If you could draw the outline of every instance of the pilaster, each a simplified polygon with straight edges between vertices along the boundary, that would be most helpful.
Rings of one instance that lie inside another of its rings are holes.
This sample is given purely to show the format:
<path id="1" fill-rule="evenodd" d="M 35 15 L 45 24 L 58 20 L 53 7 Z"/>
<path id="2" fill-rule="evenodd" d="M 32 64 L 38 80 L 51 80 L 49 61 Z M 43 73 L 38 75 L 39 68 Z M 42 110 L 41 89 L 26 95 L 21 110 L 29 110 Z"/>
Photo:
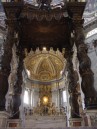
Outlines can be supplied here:
<path id="1" fill-rule="evenodd" d="M 90 127 L 96 127 L 97 125 L 97 110 L 86 110 L 86 113 L 88 125 Z"/>
<path id="2" fill-rule="evenodd" d="M 9 119 L 7 122 L 7 127 L 12 128 L 13 127 L 14 128 L 18 128 L 22 127 L 22 121 L 18 119 Z"/>
<path id="3" fill-rule="evenodd" d="M 69 123 L 70 127 L 78 127 L 83 126 L 83 122 L 82 118 L 70 118 L 69 121 L 70 125 Z"/>
<path id="4" fill-rule="evenodd" d="M 4 127 L 3 128 L 7 127 L 7 122 L 9 115 L 6 111 L 0 111 L 0 127 Z"/>

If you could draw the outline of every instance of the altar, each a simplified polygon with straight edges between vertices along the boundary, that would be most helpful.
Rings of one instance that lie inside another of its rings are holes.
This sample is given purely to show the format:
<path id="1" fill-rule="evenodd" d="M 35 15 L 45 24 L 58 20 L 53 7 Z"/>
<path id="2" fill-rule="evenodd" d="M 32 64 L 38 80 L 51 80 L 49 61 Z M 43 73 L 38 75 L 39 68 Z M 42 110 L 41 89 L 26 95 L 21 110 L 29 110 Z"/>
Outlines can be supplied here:
<path id="1" fill-rule="evenodd" d="M 35 115 L 33 116 L 29 116 L 29 117 L 25 119 L 25 125 L 26 129 L 27 127 L 31 128 L 29 127 L 34 128 L 52 128 L 52 127 L 56 128 L 60 127 L 58 128 L 63 128 L 67 126 L 67 120 L 66 116 L 61 116 L 63 115 L 58 116 L 60 115 L 54 116 L 43 116 Z"/>
<path id="2" fill-rule="evenodd" d="M 59 107 L 61 108 L 56 107 L 54 103 L 53 103 L 49 105 L 39 105 L 39 102 L 36 108 L 35 106 L 33 109 L 29 109 L 25 108 L 24 113 L 25 111 L 25 125 L 23 126 L 27 127 L 40 128 L 49 128 L 47 127 L 52 128 L 52 127 L 56 128 L 54 127 L 59 128 L 63 128 L 67 126 L 67 122 L 68 122 L 67 118 L 67 114 L 65 108 L 61 107 L 63 108 Z"/>
<path id="3" fill-rule="evenodd" d="M 32 108 L 34 109 L 30 109 L 24 108 L 24 112 L 26 117 L 34 115 L 45 116 L 53 116 L 60 115 L 58 116 L 62 115 L 66 115 L 66 111 L 64 107 L 60 107 L 60 108 L 54 106 L 56 105 L 53 104 L 49 106 L 47 105 L 41 106 L 37 105 L 39 106 Z"/>

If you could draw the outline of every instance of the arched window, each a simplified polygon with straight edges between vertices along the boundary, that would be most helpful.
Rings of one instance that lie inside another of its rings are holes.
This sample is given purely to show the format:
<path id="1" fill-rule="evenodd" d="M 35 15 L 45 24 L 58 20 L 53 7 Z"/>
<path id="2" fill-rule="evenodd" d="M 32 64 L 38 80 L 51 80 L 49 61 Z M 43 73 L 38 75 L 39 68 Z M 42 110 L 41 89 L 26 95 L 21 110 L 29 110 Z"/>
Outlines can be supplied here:
<path id="1" fill-rule="evenodd" d="M 66 104 L 67 100 L 66 91 L 64 89 L 63 94 L 63 104 L 65 102 Z"/>
<path id="2" fill-rule="evenodd" d="M 24 102 L 25 104 L 29 104 L 29 95 L 28 90 L 25 90 L 24 95 Z"/>

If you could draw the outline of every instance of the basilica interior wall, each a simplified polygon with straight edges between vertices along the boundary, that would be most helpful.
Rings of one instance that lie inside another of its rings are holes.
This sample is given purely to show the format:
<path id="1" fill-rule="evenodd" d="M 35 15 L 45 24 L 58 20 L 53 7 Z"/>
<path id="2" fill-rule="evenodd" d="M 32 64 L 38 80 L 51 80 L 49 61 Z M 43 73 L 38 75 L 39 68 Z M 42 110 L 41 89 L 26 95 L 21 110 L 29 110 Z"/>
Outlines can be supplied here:
<path id="1" fill-rule="evenodd" d="M 30 83 L 26 84 L 27 87 L 23 89 L 25 90 L 23 91 L 24 93 L 26 89 L 28 93 L 28 97 L 30 101 L 27 103 L 24 102 L 24 98 L 23 101 L 22 99 L 24 107 L 29 108 L 37 107 L 37 106 L 39 103 L 40 98 L 39 95 L 39 89 L 37 88 L 29 88 L 30 86 L 29 87 Z M 60 104 L 60 100 L 61 98 L 62 100 L 62 96 L 59 96 L 59 91 L 57 90 L 53 90 L 55 91 L 52 91 L 51 103 L 52 103 L 56 106 L 54 107 L 58 107 L 58 109 L 61 104 L 62 107 L 62 105 L 66 106 L 66 103 L 62 104 L 64 103 Z"/>

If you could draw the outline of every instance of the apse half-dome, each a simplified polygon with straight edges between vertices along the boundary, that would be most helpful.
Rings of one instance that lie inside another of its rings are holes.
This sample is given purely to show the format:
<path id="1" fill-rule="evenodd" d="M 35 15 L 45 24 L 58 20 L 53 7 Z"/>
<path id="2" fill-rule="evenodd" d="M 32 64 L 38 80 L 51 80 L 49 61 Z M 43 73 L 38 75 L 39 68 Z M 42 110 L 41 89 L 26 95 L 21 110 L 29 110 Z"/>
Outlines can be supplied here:
<path id="1" fill-rule="evenodd" d="M 29 79 L 43 82 L 47 82 L 57 80 L 63 77 L 63 76 L 65 69 L 66 65 L 66 61 L 63 56 L 61 52 L 58 49 L 56 52 L 52 50 L 54 49 L 50 49 L 50 51 L 45 50 L 41 51 L 38 49 L 37 48 L 36 52 L 31 51 L 26 57 L 24 60 L 24 64 L 25 70 L 27 74 Z"/>

